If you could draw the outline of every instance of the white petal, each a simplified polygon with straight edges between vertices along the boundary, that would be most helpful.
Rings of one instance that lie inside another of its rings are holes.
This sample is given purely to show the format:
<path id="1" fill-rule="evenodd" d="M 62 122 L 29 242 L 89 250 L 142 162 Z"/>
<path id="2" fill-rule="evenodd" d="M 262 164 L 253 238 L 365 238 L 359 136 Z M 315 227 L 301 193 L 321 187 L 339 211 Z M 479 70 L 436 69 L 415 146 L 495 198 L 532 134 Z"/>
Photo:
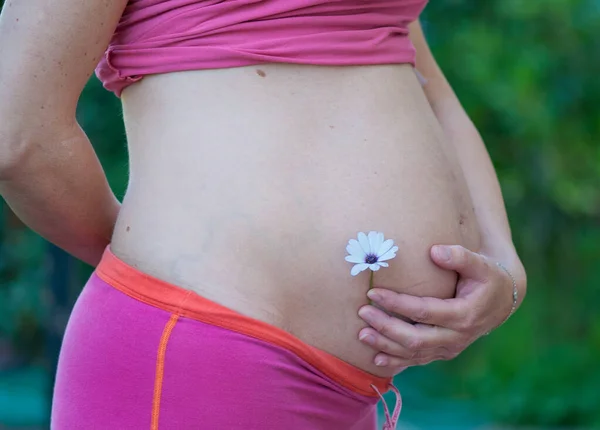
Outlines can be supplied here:
<path id="1" fill-rule="evenodd" d="M 380 232 L 378 234 L 378 242 L 377 251 L 379 251 L 380 250 L 382 245 L 384 242 L 384 234 Z"/>
<path id="2" fill-rule="evenodd" d="M 398 252 L 398 246 L 394 246 L 387 252 L 383 255 L 379 257 L 378 256 L 378 261 L 385 261 L 394 258 L 396 255 L 397 250 Z"/>
<path id="3" fill-rule="evenodd" d="M 378 271 L 380 267 L 379 264 L 375 263 L 370 265 L 369 264 L 369 269 L 371 269 L 373 271 Z"/>
<path id="4" fill-rule="evenodd" d="M 360 245 L 357 240 L 353 239 L 350 239 L 348 244 L 346 248 L 347 251 L 350 255 L 362 257 L 364 260 L 365 253 Z"/>
<path id="5" fill-rule="evenodd" d="M 358 235 L 358 241 L 365 254 L 369 254 L 371 251 L 369 243 L 367 236 L 363 232 L 359 232 Z"/>
<path id="6" fill-rule="evenodd" d="M 368 237 L 370 245 L 371 253 L 377 254 L 383 242 L 383 233 L 378 232 L 374 231 L 370 231 Z"/>
<path id="7" fill-rule="evenodd" d="M 352 267 L 351 271 L 351 275 L 354 276 L 363 271 L 369 267 L 369 265 L 365 263 L 361 263 L 363 264 L 357 264 Z"/>
<path id="8" fill-rule="evenodd" d="M 365 263 L 365 257 L 363 256 L 354 255 L 350 255 L 345 257 L 345 260 L 352 263 Z"/>
<path id="9" fill-rule="evenodd" d="M 385 262 L 380 262 L 376 263 L 378 264 L 382 267 L 389 267 L 389 264 Z"/>
<path id="10" fill-rule="evenodd" d="M 369 245 L 371 253 L 376 253 L 378 249 L 377 244 L 377 232 L 373 231 L 369 231 L 367 238 L 368 236 Z"/>
<path id="11" fill-rule="evenodd" d="M 376 252 L 377 252 L 377 256 L 381 256 L 383 255 L 393 247 L 394 243 L 393 239 L 388 239 L 382 243 Z"/>

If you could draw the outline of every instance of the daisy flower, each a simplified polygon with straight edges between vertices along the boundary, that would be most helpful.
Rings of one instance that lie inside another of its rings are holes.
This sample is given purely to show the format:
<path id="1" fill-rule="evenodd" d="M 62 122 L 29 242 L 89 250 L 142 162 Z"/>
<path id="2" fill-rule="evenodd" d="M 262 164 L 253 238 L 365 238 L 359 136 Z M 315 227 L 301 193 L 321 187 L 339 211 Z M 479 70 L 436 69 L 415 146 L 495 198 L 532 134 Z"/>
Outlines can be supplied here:
<path id="1" fill-rule="evenodd" d="M 363 271 L 369 268 L 372 272 L 378 271 L 380 267 L 388 267 L 389 265 L 386 261 L 395 257 L 398 250 L 398 246 L 394 246 L 394 241 L 390 239 L 384 241 L 384 235 L 380 232 L 370 231 L 367 236 L 364 232 L 358 233 L 358 240 L 354 239 L 350 239 L 346 249 L 350 255 L 346 256 L 345 260 L 351 263 L 355 263 L 351 270 L 351 275 L 354 276 Z"/>

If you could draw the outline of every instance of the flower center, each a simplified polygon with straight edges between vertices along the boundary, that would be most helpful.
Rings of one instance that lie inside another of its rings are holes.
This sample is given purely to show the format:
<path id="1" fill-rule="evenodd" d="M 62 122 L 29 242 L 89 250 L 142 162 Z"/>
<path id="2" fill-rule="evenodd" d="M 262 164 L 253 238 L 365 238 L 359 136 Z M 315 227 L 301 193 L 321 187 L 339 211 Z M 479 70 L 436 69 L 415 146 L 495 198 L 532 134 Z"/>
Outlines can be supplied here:
<path id="1" fill-rule="evenodd" d="M 369 264 L 373 264 L 377 262 L 378 260 L 378 258 L 376 254 L 367 254 L 365 259 L 365 263 Z"/>

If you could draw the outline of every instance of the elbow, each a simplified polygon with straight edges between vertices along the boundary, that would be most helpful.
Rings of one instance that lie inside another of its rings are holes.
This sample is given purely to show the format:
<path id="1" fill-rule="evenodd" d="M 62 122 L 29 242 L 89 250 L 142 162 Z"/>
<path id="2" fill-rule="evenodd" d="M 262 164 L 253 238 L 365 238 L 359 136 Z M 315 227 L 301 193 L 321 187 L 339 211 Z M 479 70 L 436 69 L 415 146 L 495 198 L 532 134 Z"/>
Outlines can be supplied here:
<path id="1" fill-rule="evenodd" d="M 43 112 L 35 111 L 29 106 L 11 106 L 7 103 L 0 103 L 0 181 L 4 182 L 13 180 L 16 175 L 21 175 L 32 167 L 31 163 L 36 164 L 53 152 L 52 145 L 72 135 L 78 128 L 74 110 L 59 106 L 51 110 L 47 109 Z M 1 94 L 3 98 L 7 94 Z M 10 100 L 9 94 L 6 99 Z"/>
<path id="2" fill-rule="evenodd" d="M 3 137 L 0 132 L 0 181 L 4 182 L 8 181 L 16 175 L 22 169 L 31 150 L 32 145 L 22 139 L 9 138 Z"/>
<path id="3" fill-rule="evenodd" d="M 5 127 L 0 127 L 0 181 L 4 182 L 12 180 L 18 175 L 22 175 L 26 170 L 30 171 L 41 163 L 50 156 L 53 151 L 49 146 L 54 142 L 60 142 L 69 131 L 70 133 L 73 128 L 71 124 L 66 125 L 62 124 L 58 125 L 50 124 L 46 123 L 44 127 L 34 123 L 27 126 Z"/>

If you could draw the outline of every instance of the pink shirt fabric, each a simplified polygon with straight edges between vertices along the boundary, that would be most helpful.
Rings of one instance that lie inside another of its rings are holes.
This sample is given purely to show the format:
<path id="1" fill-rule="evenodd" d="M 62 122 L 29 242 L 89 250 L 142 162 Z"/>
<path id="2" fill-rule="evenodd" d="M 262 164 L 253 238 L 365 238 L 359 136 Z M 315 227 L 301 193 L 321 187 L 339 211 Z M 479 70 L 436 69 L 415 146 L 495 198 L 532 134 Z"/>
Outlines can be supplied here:
<path id="1" fill-rule="evenodd" d="M 339 66 L 348 65 L 390 64 L 415 63 L 415 50 L 408 36 L 408 25 L 419 17 L 428 0 L 130 0 L 107 50 L 95 71 L 105 88 L 120 96 L 124 88 L 148 75 L 188 70 L 227 68 L 268 63 L 285 63 Z"/>

